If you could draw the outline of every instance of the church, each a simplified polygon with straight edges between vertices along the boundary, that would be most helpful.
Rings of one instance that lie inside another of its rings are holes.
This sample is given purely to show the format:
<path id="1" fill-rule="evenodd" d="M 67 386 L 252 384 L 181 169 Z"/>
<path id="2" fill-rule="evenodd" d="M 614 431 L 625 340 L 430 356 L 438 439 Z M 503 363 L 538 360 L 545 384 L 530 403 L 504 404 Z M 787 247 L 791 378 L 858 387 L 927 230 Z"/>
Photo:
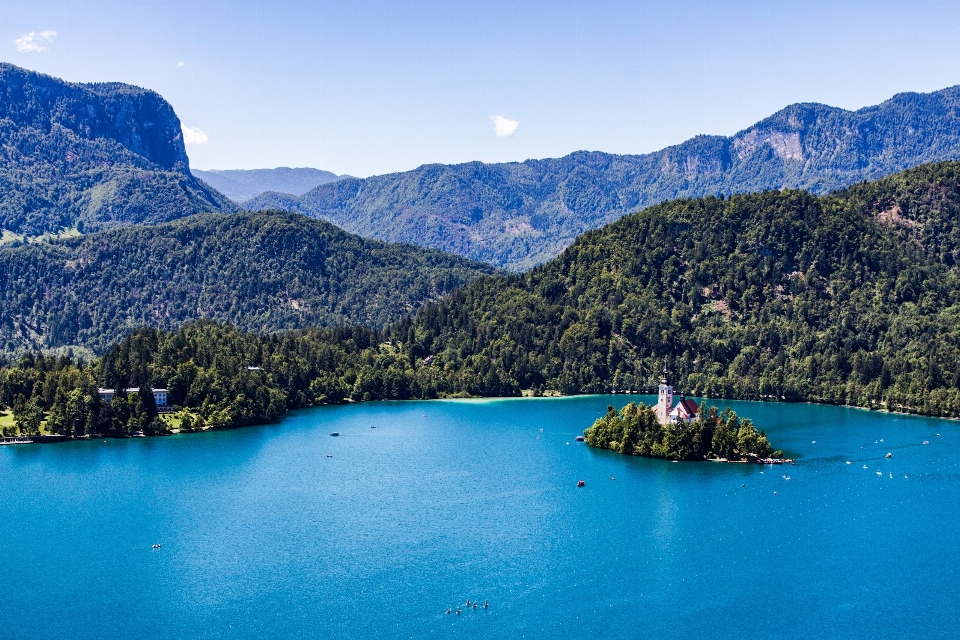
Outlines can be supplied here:
<path id="1" fill-rule="evenodd" d="M 695 401 L 686 399 L 681 395 L 679 400 L 674 407 L 673 402 L 673 387 L 667 383 L 666 369 L 665 367 L 659 388 L 658 403 L 656 407 L 656 416 L 661 425 L 689 423 L 696 420 L 699 415 L 700 408 Z"/>

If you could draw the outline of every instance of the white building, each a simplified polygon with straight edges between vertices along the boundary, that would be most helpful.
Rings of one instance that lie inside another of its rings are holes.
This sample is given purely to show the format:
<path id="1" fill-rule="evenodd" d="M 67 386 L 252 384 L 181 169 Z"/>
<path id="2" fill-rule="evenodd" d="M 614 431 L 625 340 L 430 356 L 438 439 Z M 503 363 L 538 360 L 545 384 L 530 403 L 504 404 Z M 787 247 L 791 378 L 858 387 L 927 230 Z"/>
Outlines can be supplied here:
<path id="1" fill-rule="evenodd" d="M 672 424 L 693 422 L 698 418 L 700 407 L 695 401 L 686 399 L 682 397 L 669 415 L 671 425 Z"/>
<path id="2" fill-rule="evenodd" d="M 155 403 L 157 407 L 166 407 L 168 400 L 168 389 L 152 389 Z M 99 388 L 98 391 L 101 398 L 106 402 L 112 402 L 112 401 L 116 394 L 115 389 L 109 389 Z M 135 392 L 139 393 L 139 388 L 127 388 L 125 391 L 127 395 Z"/>
<path id="3" fill-rule="evenodd" d="M 667 382 L 665 367 L 658 392 L 658 402 L 655 412 L 658 420 L 662 425 L 692 422 L 698 418 L 700 408 L 695 401 L 685 399 L 682 394 L 680 399 L 674 407 L 673 400 L 674 389 Z"/>

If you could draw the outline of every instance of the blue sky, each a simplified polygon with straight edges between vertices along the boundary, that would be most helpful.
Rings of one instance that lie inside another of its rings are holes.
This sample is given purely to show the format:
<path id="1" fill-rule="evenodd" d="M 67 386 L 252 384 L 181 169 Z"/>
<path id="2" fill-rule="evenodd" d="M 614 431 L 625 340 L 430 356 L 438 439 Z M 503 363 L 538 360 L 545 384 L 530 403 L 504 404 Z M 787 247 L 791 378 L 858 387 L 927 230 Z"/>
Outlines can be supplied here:
<path id="1" fill-rule="evenodd" d="M 194 1 L 189 2 L 4 0 L 0 5 L 0 59 L 73 81 L 123 81 L 156 90 L 172 103 L 184 124 L 199 131 L 187 149 L 194 168 L 210 169 L 309 166 L 360 176 L 410 169 L 429 162 L 502 161 L 561 156 L 580 149 L 625 153 L 649 152 L 702 133 L 730 135 L 792 102 L 819 102 L 850 109 L 875 104 L 901 91 L 934 91 L 960 82 L 960 10 L 947 2 L 603 2 L 487 2 L 390 2 Z"/>

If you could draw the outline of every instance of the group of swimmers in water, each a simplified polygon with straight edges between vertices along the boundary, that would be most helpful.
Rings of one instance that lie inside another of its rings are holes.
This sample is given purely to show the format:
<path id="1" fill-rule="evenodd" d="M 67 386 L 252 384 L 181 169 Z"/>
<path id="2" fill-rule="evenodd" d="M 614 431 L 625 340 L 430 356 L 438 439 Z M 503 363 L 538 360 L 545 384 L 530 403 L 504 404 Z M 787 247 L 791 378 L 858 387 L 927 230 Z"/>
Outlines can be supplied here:
<path id="1" fill-rule="evenodd" d="M 472 604 L 470 599 L 467 599 L 465 605 L 467 609 L 473 608 L 475 611 L 478 607 L 478 601 L 473 601 Z M 489 604 L 486 599 L 483 605 L 482 605 L 484 609 L 489 609 Z M 458 606 L 455 611 L 457 615 L 461 614 L 462 610 L 460 606 Z M 445 613 L 450 614 L 454 612 L 454 609 L 448 608 Z"/>

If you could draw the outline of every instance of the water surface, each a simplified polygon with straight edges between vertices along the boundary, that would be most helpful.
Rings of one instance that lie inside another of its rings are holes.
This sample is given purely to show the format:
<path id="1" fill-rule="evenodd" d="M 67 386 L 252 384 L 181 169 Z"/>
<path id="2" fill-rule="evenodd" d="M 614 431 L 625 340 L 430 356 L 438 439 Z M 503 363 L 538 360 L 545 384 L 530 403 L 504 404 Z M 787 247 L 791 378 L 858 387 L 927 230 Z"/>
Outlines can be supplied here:
<path id="1" fill-rule="evenodd" d="M 299 411 L 279 425 L 152 439 L 117 440 L 0 447 L 0 638 L 735 638 L 768 634 L 791 638 L 960 638 L 960 423 L 813 405 L 728 403 L 753 420 L 798 463 L 780 467 L 671 462 L 627 457 L 588 448 L 573 438 L 623 396 L 590 396 L 560 399 L 373 403 Z M 444 614 L 469 599 L 489 600 L 491 608 Z"/>

